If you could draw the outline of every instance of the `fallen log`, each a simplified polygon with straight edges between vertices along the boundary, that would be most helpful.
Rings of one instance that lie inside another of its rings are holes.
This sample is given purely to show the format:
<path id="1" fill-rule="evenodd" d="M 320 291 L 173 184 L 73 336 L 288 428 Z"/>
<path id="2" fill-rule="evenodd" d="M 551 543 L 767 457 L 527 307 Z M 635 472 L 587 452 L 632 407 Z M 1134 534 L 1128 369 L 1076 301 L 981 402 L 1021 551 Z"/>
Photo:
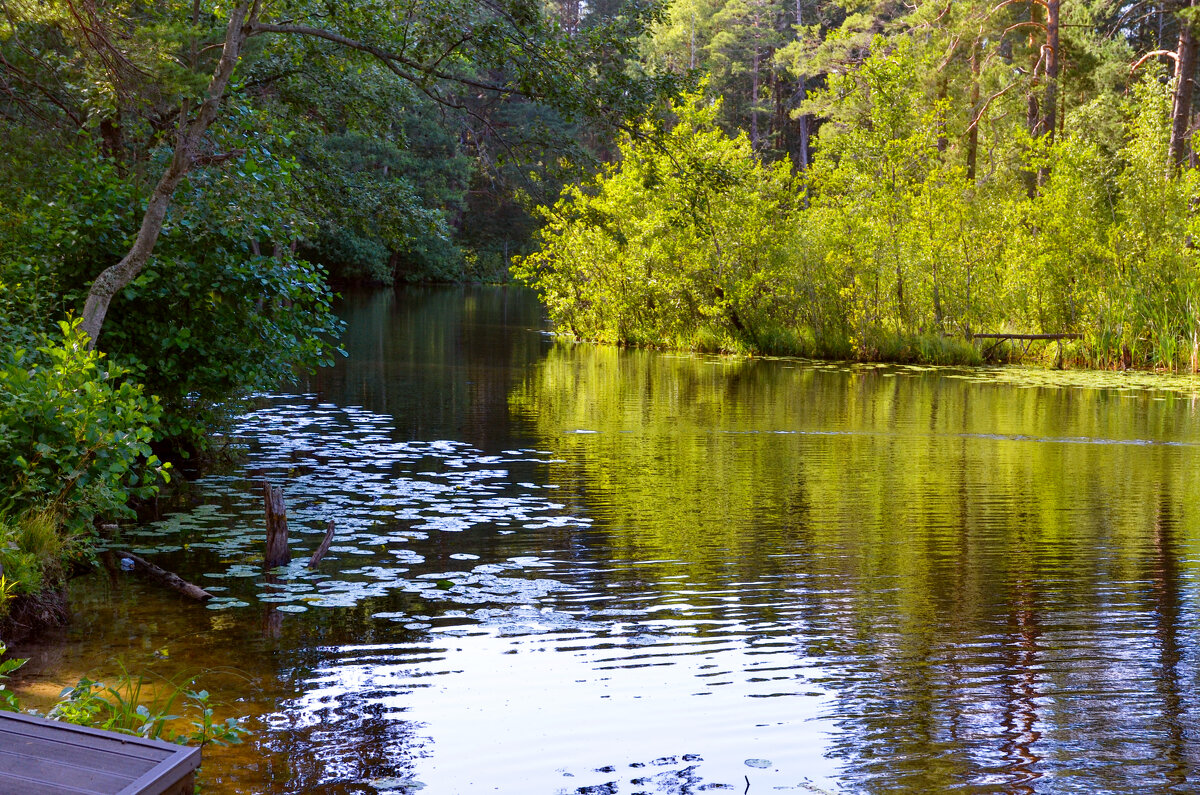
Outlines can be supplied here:
<path id="1" fill-rule="evenodd" d="M 312 556 L 306 568 L 315 569 L 319 562 L 327 552 L 333 540 L 335 528 L 335 523 L 332 519 L 327 522 L 326 532 L 322 542 Z"/>
<path id="2" fill-rule="evenodd" d="M 977 333 L 970 336 L 974 339 L 990 339 L 996 341 L 982 350 L 982 356 L 986 358 L 1005 341 L 1015 340 L 1024 342 L 1023 353 L 1027 353 L 1032 342 L 1044 340 L 1056 341 L 1058 345 L 1058 353 L 1056 366 L 1061 369 L 1062 365 L 1062 341 L 1082 339 L 1082 334 L 1076 333 L 1049 333 L 1033 334 L 1011 333 Z"/>
<path id="3" fill-rule="evenodd" d="M 198 601 L 206 601 L 213 598 L 212 594 L 197 586 L 133 553 L 122 550 L 113 550 L 116 556 L 130 561 L 133 565 L 134 572 L 148 579 Z"/>

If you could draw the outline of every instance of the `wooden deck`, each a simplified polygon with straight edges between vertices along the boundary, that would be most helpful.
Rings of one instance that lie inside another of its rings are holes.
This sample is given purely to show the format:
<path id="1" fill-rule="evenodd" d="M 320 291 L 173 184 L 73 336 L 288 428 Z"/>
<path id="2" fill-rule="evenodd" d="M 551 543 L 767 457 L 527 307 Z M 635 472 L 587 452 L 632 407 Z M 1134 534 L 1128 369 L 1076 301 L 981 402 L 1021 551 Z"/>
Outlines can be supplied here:
<path id="1" fill-rule="evenodd" d="M 202 759 L 200 749 L 65 724 L 19 714 L 0 712 L 0 792 L 4 795 L 192 795 L 194 774 Z"/>

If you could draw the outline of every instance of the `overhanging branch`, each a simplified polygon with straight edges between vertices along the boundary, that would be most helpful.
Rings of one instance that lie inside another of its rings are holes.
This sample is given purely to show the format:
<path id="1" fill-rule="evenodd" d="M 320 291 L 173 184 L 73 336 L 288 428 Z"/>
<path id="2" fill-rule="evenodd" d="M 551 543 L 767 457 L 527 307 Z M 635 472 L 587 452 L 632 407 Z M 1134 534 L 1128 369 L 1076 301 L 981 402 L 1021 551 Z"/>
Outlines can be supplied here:
<path id="1" fill-rule="evenodd" d="M 366 42 L 360 41 L 326 29 L 300 24 L 279 24 L 256 22 L 250 26 L 250 36 L 271 33 L 304 36 L 325 40 L 353 50 L 371 55 L 396 75 L 406 80 L 419 85 L 432 78 L 452 82 L 479 90 L 523 96 L 530 99 L 543 99 L 540 95 L 511 86 L 480 81 L 466 76 L 452 74 L 437 68 L 444 55 L 433 65 L 422 64 L 396 53 Z"/>

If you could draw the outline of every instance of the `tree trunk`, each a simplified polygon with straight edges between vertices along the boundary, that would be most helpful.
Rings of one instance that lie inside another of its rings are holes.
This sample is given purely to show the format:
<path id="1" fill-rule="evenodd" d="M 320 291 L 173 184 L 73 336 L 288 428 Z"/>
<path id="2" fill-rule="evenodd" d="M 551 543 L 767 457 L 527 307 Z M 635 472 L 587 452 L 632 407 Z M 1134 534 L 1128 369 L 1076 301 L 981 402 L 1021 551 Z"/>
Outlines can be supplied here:
<path id="1" fill-rule="evenodd" d="M 940 111 L 938 115 L 937 127 L 938 131 L 936 145 L 939 154 L 944 154 L 949 146 L 949 141 L 946 134 L 946 119 Z M 944 72 L 939 80 L 937 97 L 939 106 L 943 107 L 948 95 L 948 79 Z"/>
<path id="2" fill-rule="evenodd" d="M 101 272 L 91 284 L 82 315 L 82 328 L 89 338 L 89 347 L 94 348 L 101 332 L 112 298 L 135 279 L 149 260 L 161 232 L 172 197 L 179 184 L 193 166 L 203 135 L 215 119 L 222 99 L 240 57 L 241 51 L 253 20 L 248 18 L 249 4 L 244 1 L 231 10 L 221 56 L 206 91 L 206 96 L 194 117 L 189 120 L 190 110 L 186 100 L 180 114 L 180 124 L 175 137 L 174 151 L 170 162 L 151 194 L 136 238 L 130 249 L 120 261 Z"/>
<path id="3" fill-rule="evenodd" d="M 579 31 L 581 16 L 581 7 L 580 0 L 559 0 L 559 18 L 562 28 L 570 35 L 574 35 Z"/>
<path id="4" fill-rule="evenodd" d="M 808 170 L 811 161 L 809 148 L 810 144 L 810 118 L 808 114 L 802 114 L 799 118 L 799 140 L 798 144 L 799 158 L 799 166 L 801 170 Z M 807 97 L 807 84 L 805 76 L 801 74 L 798 80 L 796 91 L 796 108 L 800 107 Z M 802 39 L 799 29 L 803 24 L 803 10 L 801 0 L 795 0 L 795 12 L 797 31 L 797 40 Z"/>
<path id="5" fill-rule="evenodd" d="M 971 119 L 968 135 L 966 159 L 967 165 L 967 181 L 972 183 L 976 182 L 977 168 L 978 140 L 979 140 L 978 127 L 981 111 L 979 105 L 981 97 L 979 81 L 980 72 L 979 41 L 973 41 L 970 64 L 972 75 L 971 91 L 970 95 Z"/>
<path id="6" fill-rule="evenodd" d="M 123 147 L 123 133 L 119 106 L 113 116 L 107 117 L 100 122 L 99 129 L 101 136 L 103 153 L 121 168 L 121 158 Z"/>
<path id="7" fill-rule="evenodd" d="M 757 40 L 753 46 L 752 61 L 751 121 L 751 134 L 750 134 L 752 149 L 757 153 L 760 149 L 759 118 L 760 68 L 760 52 Z"/>
<path id="8" fill-rule="evenodd" d="M 1188 143 L 1187 139 L 1191 118 L 1191 113 L 1194 85 L 1193 78 L 1196 66 L 1198 40 L 1189 20 L 1181 17 L 1176 56 L 1175 85 L 1172 112 L 1172 126 L 1169 147 L 1169 159 L 1177 167 L 1182 167 L 1188 156 Z M 1195 8 L 1198 0 L 1189 0 L 1188 9 Z"/>
<path id="9" fill-rule="evenodd" d="M 1042 107 L 1042 117 L 1039 127 L 1040 134 L 1047 136 L 1053 141 L 1057 123 L 1058 99 L 1060 28 L 1059 24 L 1060 12 L 1060 0 L 1046 0 L 1046 43 L 1044 55 L 1045 59 L 1045 86 Z"/>
<path id="10" fill-rule="evenodd" d="M 118 549 L 114 554 L 119 558 L 127 559 L 133 564 L 135 572 L 164 586 L 198 601 L 206 601 L 213 598 L 213 594 L 152 563 L 130 552 Z"/>
<path id="11" fill-rule="evenodd" d="M 324 537 L 318 548 L 311 557 L 309 562 L 306 567 L 313 570 L 328 551 L 333 540 L 335 532 L 335 524 L 334 520 L 328 520 Z"/>
<path id="12" fill-rule="evenodd" d="M 1038 96 L 1039 81 L 1038 77 L 1041 64 L 1042 49 L 1032 28 L 1040 26 L 1037 1 L 1030 0 L 1029 20 L 1032 24 L 1028 39 L 1030 66 L 1030 82 L 1027 97 L 1027 114 L 1026 125 L 1030 135 L 1034 138 L 1038 137 L 1041 118 L 1040 103 Z"/>
<path id="13" fill-rule="evenodd" d="M 1058 102 L 1059 60 L 1060 31 L 1059 22 L 1060 0 L 1046 0 L 1046 42 L 1043 54 L 1045 65 L 1045 84 L 1042 108 L 1042 115 L 1038 125 L 1038 135 L 1045 138 L 1048 143 L 1053 144 L 1057 124 Z M 1043 166 L 1038 171 L 1038 186 L 1044 186 L 1049 178 L 1049 167 Z"/>
<path id="14" fill-rule="evenodd" d="M 290 550 L 288 546 L 288 527 L 282 489 L 271 485 L 264 480 L 263 486 L 266 527 L 266 535 L 264 565 L 265 569 L 272 569 L 289 564 L 291 559 Z"/>
<path id="15" fill-rule="evenodd" d="M 1042 63 L 1042 47 L 1038 44 L 1036 34 L 1031 32 L 1028 39 L 1030 54 L 1030 82 L 1027 97 L 1027 128 L 1032 139 L 1040 138 L 1041 112 L 1038 88 L 1039 84 L 1038 73 Z M 1031 199 L 1037 197 L 1039 172 L 1031 169 L 1025 169 L 1022 175 L 1026 184 L 1027 195 Z M 1039 6 L 1037 0 L 1029 0 L 1031 29 L 1040 26 L 1038 10 Z"/>

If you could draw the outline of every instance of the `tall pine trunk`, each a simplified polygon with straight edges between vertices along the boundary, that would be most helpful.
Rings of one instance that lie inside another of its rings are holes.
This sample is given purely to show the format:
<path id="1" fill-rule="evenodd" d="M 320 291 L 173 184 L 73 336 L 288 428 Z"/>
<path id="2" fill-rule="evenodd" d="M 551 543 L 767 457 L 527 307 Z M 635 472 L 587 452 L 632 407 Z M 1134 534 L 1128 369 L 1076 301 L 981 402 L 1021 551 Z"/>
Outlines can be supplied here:
<path id="1" fill-rule="evenodd" d="M 1169 147 L 1169 159 L 1177 167 L 1181 167 L 1188 156 L 1188 132 L 1190 125 L 1194 85 L 1193 78 L 1196 67 L 1198 41 L 1190 18 L 1181 16 L 1176 55 L 1175 86 L 1172 107 L 1172 126 Z M 1189 0 L 1188 10 L 1197 7 L 1197 0 Z"/>
<path id="2" fill-rule="evenodd" d="M 1045 59 L 1045 86 L 1042 107 L 1042 117 L 1039 127 L 1039 134 L 1047 136 L 1053 141 L 1057 124 L 1060 66 L 1059 58 L 1060 42 L 1060 26 L 1059 22 L 1060 0 L 1046 0 L 1046 43 L 1044 55 Z"/>
<path id="3" fill-rule="evenodd" d="M 970 115 L 971 119 L 968 135 L 966 159 L 967 165 L 967 182 L 975 182 L 977 174 L 978 145 L 979 141 L 978 126 L 981 120 L 981 108 L 979 107 L 981 98 L 980 83 L 980 62 L 979 41 L 975 40 L 972 45 L 970 60 L 970 65 L 972 76 L 970 96 Z"/>
<path id="4" fill-rule="evenodd" d="M 1042 115 L 1038 125 L 1037 135 L 1046 139 L 1047 143 L 1053 143 L 1057 124 L 1060 67 L 1059 63 L 1060 33 L 1059 15 L 1060 9 L 1060 0 L 1046 0 L 1045 8 L 1046 16 L 1046 42 L 1043 54 L 1045 69 L 1045 84 L 1042 105 Z M 1038 186 L 1045 185 L 1049 177 L 1049 167 L 1043 166 L 1038 173 Z"/>

